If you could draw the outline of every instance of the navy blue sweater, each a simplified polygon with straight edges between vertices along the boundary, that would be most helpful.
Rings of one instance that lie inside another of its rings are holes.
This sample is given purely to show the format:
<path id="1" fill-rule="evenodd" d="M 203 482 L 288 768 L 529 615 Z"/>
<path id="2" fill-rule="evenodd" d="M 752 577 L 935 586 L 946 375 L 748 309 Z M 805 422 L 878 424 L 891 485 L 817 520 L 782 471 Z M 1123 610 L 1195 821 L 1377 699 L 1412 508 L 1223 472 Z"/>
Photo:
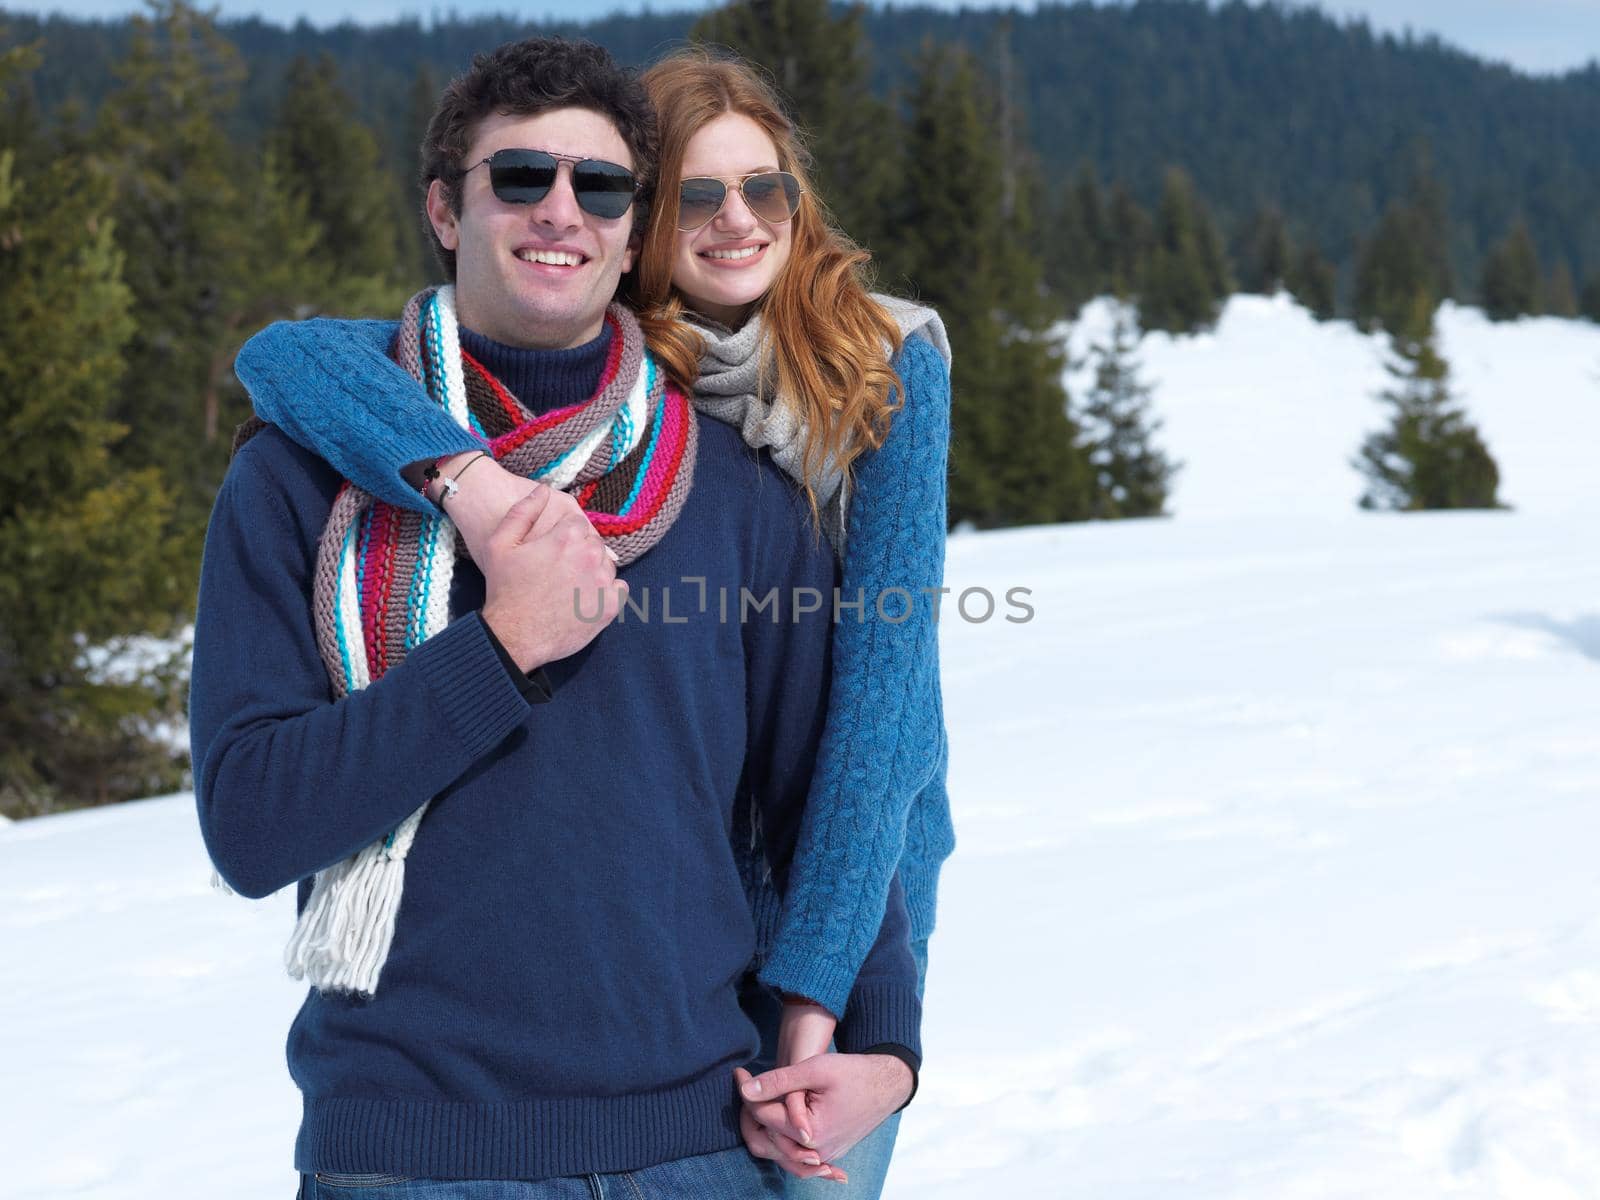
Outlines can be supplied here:
<path id="1" fill-rule="evenodd" d="M 942 586 L 945 551 L 947 454 L 950 432 L 950 378 L 944 362 L 928 339 L 912 336 L 892 363 L 904 386 L 904 407 L 895 415 L 883 446 L 856 459 L 843 578 L 844 599 L 885 597 L 899 611 L 892 588 L 917 600 L 905 620 L 852 618 L 846 610 L 835 628 L 832 694 L 788 888 L 782 898 L 758 880 L 753 888 L 762 981 L 775 989 L 806 994 L 841 1014 L 881 927 L 893 876 L 902 876 L 913 939 L 927 939 L 934 926 L 937 879 L 955 841 L 946 782 L 948 759 L 939 676 L 939 640 L 930 590 Z M 392 504 L 428 512 L 427 504 L 401 474 L 409 464 L 482 448 L 477 435 L 464 430 L 387 354 L 398 323 L 321 319 L 275 322 L 241 347 L 235 367 L 259 414 L 342 471 L 352 481 Z M 538 395 L 545 381 L 531 378 L 519 395 Z"/>
<path id="2" fill-rule="evenodd" d="M 393 947 L 371 1000 L 309 992 L 288 1036 L 288 1063 L 305 1101 L 294 1165 L 301 1171 L 389 1171 L 431 1178 L 533 1178 L 628 1169 L 739 1145 L 732 1069 L 755 1056 L 759 1039 L 738 1005 L 737 986 L 752 957 L 754 930 L 729 839 L 735 804 L 750 797 L 759 809 L 775 881 L 783 887 L 815 758 L 829 686 L 830 601 L 809 616 L 792 610 L 792 589 L 813 588 L 829 598 L 838 572 L 794 486 L 726 426 L 700 417 L 697 476 L 683 512 L 659 545 L 623 571 L 636 605 L 649 596 L 650 620 L 629 613 L 576 655 L 547 667 L 554 698 L 531 705 L 510 677 L 479 615 L 484 579 L 462 555 L 452 589 L 452 623 L 369 688 L 334 703 L 316 645 L 309 599 L 318 540 L 341 480 L 327 464 L 271 428 L 245 444 L 226 477 L 208 529 L 195 641 L 191 723 L 200 824 L 210 855 L 231 887 L 257 898 L 297 881 L 303 907 L 313 874 L 380 837 L 431 796 L 411 852 Z M 853 991 L 837 1038 L 844 1051 L 895 1042 L 917 1053 L 919 1013 L 903 895 L 896 881 L 879 939 Z M 595 377 L 567 361 L 507 358 L 490 368 L 541 390 L 544 408 L 583 398 Z M 776 587 L 782 609 L 738 618 L 741 587 L 760 598 Z"/>

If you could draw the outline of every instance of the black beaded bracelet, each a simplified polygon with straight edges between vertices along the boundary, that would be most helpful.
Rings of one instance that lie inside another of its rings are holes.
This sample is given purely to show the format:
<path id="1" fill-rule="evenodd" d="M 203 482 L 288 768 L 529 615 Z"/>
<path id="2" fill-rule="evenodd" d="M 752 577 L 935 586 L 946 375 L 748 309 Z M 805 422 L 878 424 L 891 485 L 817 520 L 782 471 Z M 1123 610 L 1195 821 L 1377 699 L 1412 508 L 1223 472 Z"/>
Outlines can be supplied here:
<path id="1" fill-rule="evenodd" d="M 441 476 L 440 465 L 446 456 L 442 456 L 435 459 L 424 468 L 421 474 L 421 482 L 417 486 L 419 493 L 438 511 L 442 513 L 442 508 L 439 504 L 429 493 L 429 486 Z"/>

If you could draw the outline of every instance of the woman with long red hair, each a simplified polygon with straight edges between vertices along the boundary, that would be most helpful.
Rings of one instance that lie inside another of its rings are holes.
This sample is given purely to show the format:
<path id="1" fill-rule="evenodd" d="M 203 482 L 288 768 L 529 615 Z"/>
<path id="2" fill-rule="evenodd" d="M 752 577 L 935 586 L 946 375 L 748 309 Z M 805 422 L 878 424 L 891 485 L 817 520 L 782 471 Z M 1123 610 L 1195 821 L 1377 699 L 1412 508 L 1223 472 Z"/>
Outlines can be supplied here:
<path id="1" fill-rule="evenodd" d="M 779 889 L 761 861 L 759 828 L 736 827 L 757 934 L 757 956 L 744 990 L 744 1007 L 762 1031 L 764 1076 L 737 1075 L 745 1097 L 740 1129 L 752 1154 L 777 1160 L 788 1172 L 790 1195 L 873 1197 L 881 1190 L 902 1108 L 921 1063 L 899 1046 L 870 1044 L 874 980 L 861 972 L 888 905 L 903 897 L 919 981 L 924 980 L 938 872 L 954 844 L 945 785 L 947 753 L 938 675 L 937 604 L 943 571 L 949 408 L 948 341 L 932 310 L 868 291 L 868 254 L 836 230 L 808 174 L 805 147 L 770 86 L 740 60 L 692 50 L 670 55 L 643 75 L 660 119 L 659 183 L 624 297 L 638 314 L 655 361 L 692 395 L 699 414 L 732 424 L 750 447 L 764 451 L 806 492 L 817 527 L 842 558 L 828 714 L 794 859 Z M 303 324 L 275 324 L 246 345 L 237 364 L 258 412 L 370 490 L 393 493 L 397 474 L 423 484 L 413 506 L 441 504 L 474 554 L 530 481 L 477 458 L 484 446 L 451 422 L 387 355 L 391 331 L 376 323 L 317 323 L 315 358 L 328 386 L 308 388 L 298 340 L 312 336 Z M 443 455 L 423 463 L 382 430 L 410 423 L 435 435 Z M 432 480 L 451 478 L 469 460 L 474 469 L 443 495 Z"/>

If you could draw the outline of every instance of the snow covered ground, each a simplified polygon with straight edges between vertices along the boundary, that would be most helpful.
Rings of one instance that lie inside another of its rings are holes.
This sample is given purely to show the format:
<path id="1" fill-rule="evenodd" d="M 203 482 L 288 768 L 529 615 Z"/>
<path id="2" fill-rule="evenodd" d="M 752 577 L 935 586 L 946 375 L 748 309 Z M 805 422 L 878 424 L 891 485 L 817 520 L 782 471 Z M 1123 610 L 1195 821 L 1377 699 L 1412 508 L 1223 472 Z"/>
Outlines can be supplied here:
<path id="1" fill-rule="evenodd" d="M 1157 384 L 1156 403 L 1166 422 L 1163 443 L 1188 465 L 1178 479 L 1172 509 L 1181 517 L 1233 517 L 1265 512 L 1313 515 L 1344 514 L 1362 493 L 1362 480 L 1348 464 L 1365 433 L 1382 425 L 1387 410 L 1372 398 L 1388 381 L 1381 364 L 1383 339 L 1362 334 L 1347 322 L 1318 323 L 1286 297 L 1234 296 L 1214 332 L 1197 336 L 1148 335 L 1141 348 L 1145 380 Z M 1503 499 L 1519 509 L 1549 513 L 1592 511 L 1600 504 L 1600 485 L 1593 464 L 1600 437 L 1600 326 L 1549 318 L 1494 324 L 1477 309 L 1444 303 L 1437 317 L 1440 347 L 1452 367 L 1452 384 L 1500 463 Z M 1082 359 L 1092 342 L 1108 339 L 1114 309 L 1107 300 L 1088 305 L 1072 334 L 1073 358 Z M 1069 376 L 1075 399 L 1084 397 L 1093 372 L 1087 368 Z"/>
<path id="2" fill-rule="evenodd" d="M 930 974 L 923 1090 L 903 1121 L 892 1199 L 1017 1195 L 1084 1200 L 1572 1199 L 1600 1194 L 1600 567 L 1593 455 L 1600 442 L 1600 328 L 1552 320 L 1490 327 L 1473 311 L 1447 309 L 1440 322 L 1462 393 L 1500 462 L 1511 513 L 1360 515 L 1348 455 L 1379 418 L 1377 344 L 1342 325 L 1317 326 L 1285 301 L 1238 297 L 1212 336 L 1146 339 L 1143 352 L 1172 452 L 1188 462 L 1169 520 L 958 535 L 950 545 L 950 587 L 1032 588 L 1033 621 L 968 624 L 948 609 L 942 631 L 959 849 L 946 870 Z M 284 976 L 279 955 L 294 915 L 290 891 L 256 905 L 210 892 L 190 796 L 0 826 L 0 1108 L 8 1197 L 287 1199 L 298 1104 L 282 1049 L 302 989 Z"/>

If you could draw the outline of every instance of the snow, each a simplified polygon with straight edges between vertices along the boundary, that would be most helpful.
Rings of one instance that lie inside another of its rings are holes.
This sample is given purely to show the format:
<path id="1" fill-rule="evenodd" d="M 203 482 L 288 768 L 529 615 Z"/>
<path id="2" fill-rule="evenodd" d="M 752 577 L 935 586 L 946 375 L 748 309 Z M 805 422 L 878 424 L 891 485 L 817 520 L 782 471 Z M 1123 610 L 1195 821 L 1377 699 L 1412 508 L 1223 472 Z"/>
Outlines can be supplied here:
<path id="1" fill-rule="evenodd" d="M 1152 523 L 957 540 L 949 571 L 954 578 L 1032 579 L 1039 616 L 1033 626 L 949 628 L 946 691 L 961 845 L 944 882 L 930 977 L 927 1083 L 905 1132 L 896 1196 L 1040 1195 L 1077 1197 L 1528 1196 L 1591 1194 L 1600 1176 L 1600 881 L 1591 865 L 1600 777 L 1600 563 L 1570 518 L 1489 514 Z"/>
<path id="2" fill-rule="evenodd" d="M 173 679 L 172 688 L 186 690 L 189 658 L 192 652 L 194 630 L 192 624 L 186 624 L 169 637 L 141 635 L 120 638 L 104 643 L 83 646 L 79 661 L 93 682 L 156 687 L 167 678 Z M 166 747 L 173 758 L 182 761 L 189 753 L 189 734 L 185 711 L 176 711 L 171 719 L 152 721 L 147 736 Z"/>
<path id="3" fill-rule="evenodd" d="M 1156 386 L 1155 407 L 1167 424 L 1159 441 L 1187 465 L 1176 480 L 1172 510 L 1185 517 L 1240 517 L 1262 512 L 1311 515 L 1346 512 L 1362 492 L 1362 479 L 1348 464 L 1366 433 L 1383 425 L 1386 410 L 1373 397 L 1388 381 L 1382 365 L 1384 339 L 1360 333 L 1347 321 L 1319 324 L 1282 293 L 1274 297 L 1234 296 L 1212 332 L 1196 336 L 1147 335 L 1141 343 L 1142 379 Z M 1591 462 L 1600 440 L 1600 326 L 1546 317 L 1493 324 L 1478 310 L 1444 303 L 1437 318 L 1441 350 L 1452 367 L 1452 386 L 1501 466 L 1501 499 L 1517 508 L 1549 512 L 1595 511 L 1600 502 Z M 1070 336 L 1074 360 L 1087 360 L 1089 345 L 1109 338 L 1116 307 L 1103 299 L 1088 305 Z M 1088 392 L 1093 370 L 1086 364 L 1068 376 L 1073 397 L 1081 400 Z"/>
<path id="4" fill-rule="evenodd" d="M 970 624 L 949 604 L 941 631 L 959 849 L 945 873 L 929 978 L 923 1087 L 903 1122 L 890 1199 L 1021 1195 L 1088 1200 L 1243 1200 L 1587 1197 L 1600 1190 L 1600 875 L 1591 862 L 1600 824 L 1600 561 L 1592 529 L 1600 498 L 1586 460 L 1600 440 L 1595 384 L 1600 328 L 1546 319 L 1492 327 L 1471 310 L 1446 309 L 1440 324 L 1462 398 L 1500 461 L 1510 513 L 1359 514 L 1349 453 L 1379 418 L 1380 344 L 1340 324 L 1317 326 L 1285 300 L 1237 297 L 1209 336 L 1145 339 L 1141 352 L 1171 452 L 1187 461 L 1171 519 L 964 534 L 951 539 L 946 583 L 1003 598 L 994 620 Z M 303 991 L 281 969 L 293 892 L 253 904 L 211 892 L 190 795 L 0 826 L 0 1040 L 9 1196 L 128 1200 L 153 1196 L 289 1197 L 299 1097 L 284 1067 L 284 1038 Z M 1004 621 L 1011 587 L 1031 588 L 1032 621 Z"/>
<path id="5" fill-rule="evenodd" d="M 137 635 L 91 646 L 85 646 L 80 660 L 94 682 L 124 684 L 139 683 L 185 662 L 192 649 L 194 629 L 187 624 L 171 638 Z"/>

